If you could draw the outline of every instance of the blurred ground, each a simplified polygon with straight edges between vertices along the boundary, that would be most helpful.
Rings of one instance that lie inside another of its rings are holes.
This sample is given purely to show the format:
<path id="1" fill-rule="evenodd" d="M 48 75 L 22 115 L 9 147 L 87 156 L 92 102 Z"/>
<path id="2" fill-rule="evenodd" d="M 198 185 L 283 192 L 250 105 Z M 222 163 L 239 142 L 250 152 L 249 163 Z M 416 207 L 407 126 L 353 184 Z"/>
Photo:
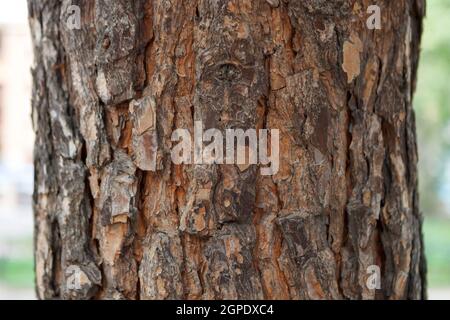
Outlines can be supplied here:
<path id="1" fill-rule="evenodd" d="M 23 289 L 11 287 L 1 286 L 0 284 L 0 300 L 36 300 L 36 297 L 33 289 Z"/>

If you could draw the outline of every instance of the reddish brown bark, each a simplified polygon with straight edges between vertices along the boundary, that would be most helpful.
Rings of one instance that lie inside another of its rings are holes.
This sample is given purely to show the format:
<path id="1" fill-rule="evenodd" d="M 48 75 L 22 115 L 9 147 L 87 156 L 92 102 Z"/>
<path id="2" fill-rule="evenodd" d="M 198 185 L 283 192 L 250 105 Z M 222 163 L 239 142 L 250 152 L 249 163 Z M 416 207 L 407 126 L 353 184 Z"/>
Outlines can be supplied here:
<path id="1" fill-rule="evenodd" d="M 414 117 L 411 102 L 415 84 L 424 1 L 307 0 L 135 1 L 28 1 L 35 53 L 33 111 L 36 139 L 35 162 L 36 269 L 38 298 L 195 299 L 419 299 L 425 296 L 424 261 L 417 190 L 417 158 Z M 176 128 L 193 129 L 194 120 L 201 120 L 207 128 L 280 129 L 280 170 L 273 176 L 261 176 L 257 165 L 174 165 L 170 159 L 171 135 Z M 382 8 L 382 30 L 368 30 L 366 8 L 374 3 Z M 381 267 L 381 290 L 370 289 L 366 284 L 372 264 Z M 69 5 L 80 6 L 81 18 L 80 30 L 68 28 Z M 80 287 L 74 289 L 66 284 L 72 269 L 81 270 Z"/>

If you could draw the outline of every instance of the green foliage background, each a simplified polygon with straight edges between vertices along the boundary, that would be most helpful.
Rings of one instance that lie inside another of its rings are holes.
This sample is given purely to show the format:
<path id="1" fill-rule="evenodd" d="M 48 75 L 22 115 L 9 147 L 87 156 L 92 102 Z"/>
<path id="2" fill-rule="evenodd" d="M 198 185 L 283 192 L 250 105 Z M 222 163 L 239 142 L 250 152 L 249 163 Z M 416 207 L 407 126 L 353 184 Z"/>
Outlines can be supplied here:
<path id="1" fill-rule="evenodd" d="M 450 144 L 450 0 L 427 0 L 427 16 L 424 22 L 424 31 L 422 39 L 422 48 L 416 92 L 414 100 L 418 136 L 419 158 L 419 181 L 421 209 L 425 217 L 424 231 L 425 241 L 425 249 L 428 262 L 428 278 L 430 287 L 450 286 Z"/>
<path id="2" fill-rule="evenodd" d="M 422 41 L 422 49 L 419 67 L 417 86 L 414 102 L 418 132 L 419 152 L 419 178 L 421 203 L 422 211 L 428 215 L 444 215 L 449 213 L 449 203 L 444 202 L 450 198 L 449 194 L 442 194 L 449 182 L 449 177 L 445 173 L 449 171 L 450 163 L 450 110 L 449 106 L 450 98 L 450 0 L 428 0 L 427 13 Z"/>

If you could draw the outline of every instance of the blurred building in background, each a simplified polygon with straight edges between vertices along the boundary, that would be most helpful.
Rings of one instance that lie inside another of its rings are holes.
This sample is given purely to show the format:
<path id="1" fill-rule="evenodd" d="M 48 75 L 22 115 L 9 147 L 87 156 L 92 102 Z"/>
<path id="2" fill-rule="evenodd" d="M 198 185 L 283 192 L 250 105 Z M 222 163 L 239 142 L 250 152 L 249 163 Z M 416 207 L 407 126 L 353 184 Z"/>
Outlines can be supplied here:
<path id="1" fill-rule="evenodd" d="M 0 299 L 10 298 L 23 299 L 34 298 L 33 285 L 33 254 L 32 250 L 33 218 L 31 207 L 31 199 L 33 187 L 33 148 L 34 136 L 31 123 L 31 76 L 30 72 L 33 56 L 29 29 L 26 14 L 26 1 L 12 1 L 0 0 Z"/>

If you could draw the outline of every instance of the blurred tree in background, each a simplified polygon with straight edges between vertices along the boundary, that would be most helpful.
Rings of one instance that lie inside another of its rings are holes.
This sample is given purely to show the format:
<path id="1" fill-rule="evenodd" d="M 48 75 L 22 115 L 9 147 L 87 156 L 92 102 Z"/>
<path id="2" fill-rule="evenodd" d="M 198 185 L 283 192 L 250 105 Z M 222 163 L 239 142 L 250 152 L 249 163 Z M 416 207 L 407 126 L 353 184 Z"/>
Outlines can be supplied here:
<path id="1" fill-rule="evenodd" d="M 424 32 L 422 38 L 422 49 L 420 61 L 417 88 L 414 100 L 418 135 L 419 153 L 419 181 L 421 210 L 425 215 L 424 232 L 426 253 L 428 268 L 428 279 L 430 287 L 450 287 L 450 104 L 450 0 L 432 0 L 427 2 L 427 14 L 424 23 Z"/>
<path id="2" fill-rule="evenodd" d="M 428 4 L 422 43 L 422 49 L 415 102 L 419 147 L 419 164 L 420 180 L 419 178 L 422 211 L 428 216 L 450 214 L 448 198 L 450 177 L 444 173 L 450 171 L 450 110 L 449 106 L 450 96 L 450 0 L 431 0 Z"/>

